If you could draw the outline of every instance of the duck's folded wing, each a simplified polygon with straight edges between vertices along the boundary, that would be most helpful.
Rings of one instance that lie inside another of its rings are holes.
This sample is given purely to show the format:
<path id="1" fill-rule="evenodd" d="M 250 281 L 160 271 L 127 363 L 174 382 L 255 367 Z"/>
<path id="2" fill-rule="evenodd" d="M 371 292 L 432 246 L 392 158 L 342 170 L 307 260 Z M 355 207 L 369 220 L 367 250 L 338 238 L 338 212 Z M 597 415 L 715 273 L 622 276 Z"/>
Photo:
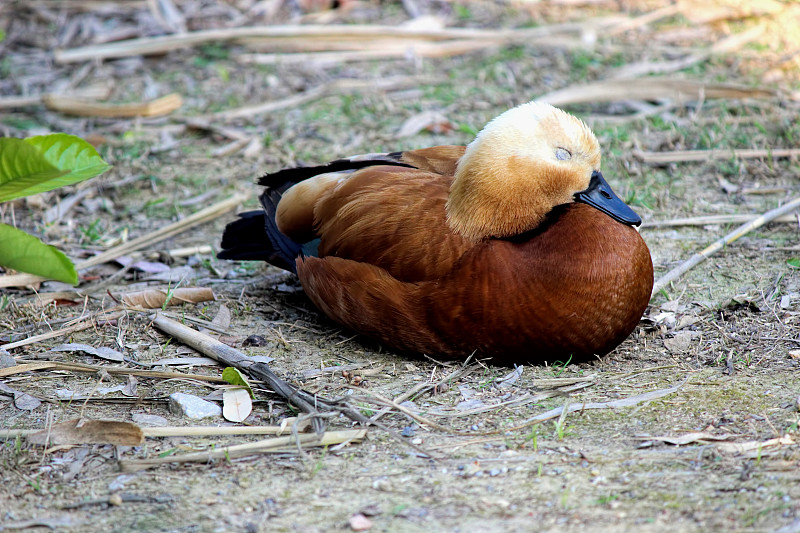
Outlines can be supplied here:
<path id="1" fill-rule="evenodd" d="M 437 279 L 450 271 L 466 251 L 472 247 L 472 243 L 451 231 L 446 220 L 445 209 L 451 177 L 426 170 L 381 166 L 367 168 L 359 171 L 332 189 L 317 202 L 314 209 L 314 226 L 320 241 L 318 257 L 334 256 L 380 267 L 398 280 L 410 282 Z"/>

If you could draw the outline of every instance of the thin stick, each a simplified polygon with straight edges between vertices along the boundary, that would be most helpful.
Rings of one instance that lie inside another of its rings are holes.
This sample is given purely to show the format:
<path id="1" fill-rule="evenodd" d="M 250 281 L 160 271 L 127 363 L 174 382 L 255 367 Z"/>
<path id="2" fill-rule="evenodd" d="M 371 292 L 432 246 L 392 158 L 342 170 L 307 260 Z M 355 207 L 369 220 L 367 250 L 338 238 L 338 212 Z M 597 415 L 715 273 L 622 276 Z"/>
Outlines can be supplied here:
<path id="1" fill-rule="evenodd" d="M 279 437 L 244 444 L 229 446 L 208 451 L 141 460 L 121 460 L 119 464 L 122 471 L 127 472 L 156 467 L 164 464 L 194 462 L 206 462 L 219 459 L 234 459 L 256 454 L 280 451 L 291 452 L 299 447 L 322 446 L 328 446 L 348 442 L 358 442 L 366 436 L 366 429 L 358 429 L 356 430 L 332 431 L 319 435 L 313 434 Z"/>
<path id="2" fill-rule="evenodd" d="M 702 162 L 721 159 L 729 159 L 736 158 L 740 159 L 767 158 L 792 158 L 800 156 L 800 149 L 740 149 L 718 150 L 696 150 L 661 152 L 654 152 L 634 151 L 633 155 L 642 162 L 653 164 L 664 164 L 678 162 Z"/>
<path id="3" fill-rule="evenodd" d="M 735 215 L 714 215 L 656 221 L 645 222 L 639 227 L 644 228 L 673 227 L 680 226 L 697 226 L 718 224 L 739 223 L 749 222 L 757 219 L 760 215 L 745 214 Z M 778 223 L 796 223 L 797 219 L 795 215 L 783 215 L 772 220 L 771 222 Z"/>
<path id="4" fill-rule="evenodd" d="M 60 370 L 95 373 L 102 370 L 110 374 L 131 375 L 141 377 L 159 379 L 186 379 L 216 383 L 228 383 L 219 376 L 210 376 L 198 374 L 133 369 L 131 368 L 84 364 L 67 362 L 18 360 L 16 366 L 0 369 L 0 377 L 5 377 L 16 374 L 37 370 Z"/>
<path id="5" fill-rule="evenodd" d="M 732 232 L 719 239 L 701 251 L 695 254 L 689 259 L 664 275 L 655 282 L 651 296 L 653 297 L 671 282 L 675 280 L 686 272 L 726 246 L 753 230 L 758 228 L 780 216 L 784 215 L 800 207 L 800 197 L 799 197 L 778 208 L 772 210 L 741 226 Z"/>
<path id="6" fill-rule="evenodd" d="M 122 311 L 105 315 L 92 317 L 85 321 L 53 331 L 34 336 L 18 341 L 0 345 L 0 349 L 9 350 L 23 346 L 37 343 L 41 341 L 65 335 L 90 328 L 94 326 L 101 320 L 106 321 L 118 319 L 124 314 Z"/>
<path id="7" fill-rule="evenodd" d="M 166 239 L 182 232 L 189 228 L 209 221 L 237 207 L 249 197 L 238 192 L 231 197 L 165 227 L 122 244 L 75 265 L 76 270 L 80 271 L 115 259 L 136 250 Z M 29 274 L 16 274 L 12 275 L 0 276 L 0 288 L 9 287 L 26 286 L 48 280 L 46 278 Z"/>

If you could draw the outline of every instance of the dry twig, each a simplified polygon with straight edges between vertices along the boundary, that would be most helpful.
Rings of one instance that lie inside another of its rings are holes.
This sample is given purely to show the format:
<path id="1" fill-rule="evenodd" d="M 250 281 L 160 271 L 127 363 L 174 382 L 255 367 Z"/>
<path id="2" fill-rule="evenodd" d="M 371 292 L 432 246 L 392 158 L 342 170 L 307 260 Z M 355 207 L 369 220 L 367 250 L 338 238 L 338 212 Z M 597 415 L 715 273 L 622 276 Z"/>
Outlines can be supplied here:
<path id="1" fill-rule="evenodd" d="M 122 472 L 130 472 L 159 466 L 163 464 L 193 462 L 207 462 L 212 460 L 241 458 L 259 453 L 291 452 L 298 447 L 326 446 L 350 442 L 358 442 L 366 436 L 366 429 L 349 430 L 324 432 L 320 435 L 313 434 L 279 437 L 248 443 L 223 447 L 208 451 L 139 460 L 123 460 L 119 462 Z"/>
<path id="2" fill-rule="evenodd" d="M 695 254 L 682 264 L 668 272 L 656 281 L 651 294 L 651 298 L 653 297 L 670 283 L 695 266 L 699 264 L 715 253 L 751 231 L 760 227 L 767 223 L 800 207 L 800 197 L 799 197 L 778 208 L 772 210 L 741 226 L 732 232 L 719 239 L 701 251 Z"/>

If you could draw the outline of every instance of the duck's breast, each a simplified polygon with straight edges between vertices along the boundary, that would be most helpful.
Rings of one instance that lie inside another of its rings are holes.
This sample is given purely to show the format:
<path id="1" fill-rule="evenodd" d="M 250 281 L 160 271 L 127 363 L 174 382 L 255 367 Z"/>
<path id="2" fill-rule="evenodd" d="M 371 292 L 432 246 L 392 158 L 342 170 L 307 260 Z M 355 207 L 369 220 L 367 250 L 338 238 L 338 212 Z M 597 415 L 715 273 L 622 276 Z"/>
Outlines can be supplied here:
<path id="1" fill-rule="evenodd" d="M 443 341 L 457 350 L 473 350 L 498 357 L 536 362 L 572 356 L 576 360 L 607 353 L 628 336 L 638 323 L 649 301 L 653 280 L 652 264 L 648 248 L 637 231 L 584 204 L 576 203 L 558 207 L 539 230 L 523 239 L 491 241 L 465 254 L 460 265 L 433 290 L 423 296 L 427 310 L 426 321 Z"/>

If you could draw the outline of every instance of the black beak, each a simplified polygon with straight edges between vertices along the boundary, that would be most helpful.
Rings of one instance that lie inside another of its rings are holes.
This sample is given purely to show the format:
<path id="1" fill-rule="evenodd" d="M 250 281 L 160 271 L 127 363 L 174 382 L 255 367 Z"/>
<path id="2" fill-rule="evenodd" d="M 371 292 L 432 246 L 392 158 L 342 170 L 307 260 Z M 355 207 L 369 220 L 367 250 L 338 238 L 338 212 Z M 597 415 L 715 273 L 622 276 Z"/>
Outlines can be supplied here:
<path id="1" fill-rule="evenodd" d="M 590 183 L 587 189 L 574 195 L 575 201 L 587 204 L 610 216 L 621 223 L 628 225 L 637 226 L 641 224 L 642 220 L 640 216 L 636 213 L 615 194 L 604 178 L 601 172 L 595 170 L 592 174 Z"/>

